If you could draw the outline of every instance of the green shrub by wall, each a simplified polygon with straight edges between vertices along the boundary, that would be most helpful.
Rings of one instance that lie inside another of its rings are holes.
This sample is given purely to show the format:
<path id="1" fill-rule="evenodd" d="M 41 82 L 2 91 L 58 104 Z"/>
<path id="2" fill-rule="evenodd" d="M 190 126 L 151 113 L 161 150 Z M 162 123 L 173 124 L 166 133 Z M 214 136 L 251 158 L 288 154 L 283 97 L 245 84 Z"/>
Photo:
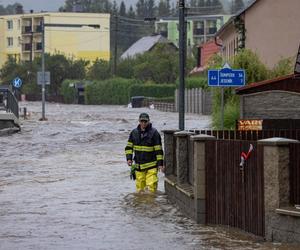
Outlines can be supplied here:
<path id="1" fill-rule="evenodd" d="M 169 97 L 173 97 L 175 92 L 176 86 L 173 84 L 145 84 L 141 85 L 132 85 L 129 90 L 129 97 L 136 96 L 155 97 L 160 98 Z"/>
<path id="2" fill-rule="evenodd" d="M 98 81 L 86 86 L 85 91 L 85 100 L 86 104 L 95 104 L 99 105 L 100 104 L 122 105 L 128 103 L 130 99 L 129 90 L 130 87 L 135 84 L 139 87 L 139 81 L 132 79 L 116 78 L 112 78 L 102 81 Z"/>
<path id="3" fill-rule="evenodd" d="M 61 86 L 60 90 L 60 94 L 63 96 L 65 104 L 66 103 L 74 103 L 74 98 L 76 91 L 74 87 L 74 84 L 79 81 L 75 80 L 70 80 L 66 79 L 68 80 L 64 80 Z"/>
<path id="4" fill-rule="evenodd" d="M 208 85 L 207 78 L 205 77 L 186 77 L 185 80 L 185 88 L 190 89 L 197 88 L 208 89 Z M 178 89 L 179 87 L 179 80 L 177 80 L 176 85 Z"/>

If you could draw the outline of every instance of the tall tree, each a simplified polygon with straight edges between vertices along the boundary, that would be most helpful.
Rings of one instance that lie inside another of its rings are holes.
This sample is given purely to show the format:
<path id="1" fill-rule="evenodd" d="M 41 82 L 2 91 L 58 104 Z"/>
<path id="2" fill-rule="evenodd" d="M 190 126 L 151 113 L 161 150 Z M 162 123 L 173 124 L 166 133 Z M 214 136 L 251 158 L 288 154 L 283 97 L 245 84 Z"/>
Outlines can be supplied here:
<path id="1" fill-rule="evenodd" d="M 118 6 L 115 0 L 113 2 L 112 10 L 111 13 L 115 15 L 118 14 L 119 10 L 118 11 Z"/>
<path id="2" fill-rule="evenodd" d="M 153 0 L 147 0 L 146 3 L 146 14 L 145 12 L 146 16 L 144 17 L 153 17 L 155 16 L 155 12 L 156 8 L 155 5 L 155 1 Z"/>
<path id="3" fill-rule="evenodd" d="M 236 14 L 236 13 L 244 8 L 245 8 L 245 6 L 243 0 L 232 0 L 231 11 L 232 14 Z"/>
<path id="4" fill-rule="evenodd" d="M 197 7 L 197 0 L 190 0 L 189 5 L 191 7 Z"/>
<path id="5" fill-rule="evenodd" d="M 145 0 L 138 0 L 138 2 L 136 4 L 136 14 L 138 18 L 144 18 L 146 15 L 146 5 Z"/>
<path id="6" fill-rule="evenodd" d="M 126 6 L 123 0 L 120 5 L 119 11 L 119 15 L 122 16 L 126 16 Z"/>
<path id="7" fill-rule="evenodd" d="M 170 0 L 160 0 L 159 4 L 158 5 L 158 16 L 160 17 L 165 16 L 169 16 L 171 13 L 170 4 Z"/>
<path id="8" fill-rule="evenodd" d="M 198 1 L 197 6 L 198 7 L 202 8 L 206 6 L 206 4 L 205 0 L 198 0 L 197 3 Z"/>
<path id="9" fill-rule="evenodd" d="M 135 12 L 134 11 L 133 6 L 131 5 L 128 11 L 127 15 L 129 18 L 133 18 L 133 20 L 136 16 Z"/>

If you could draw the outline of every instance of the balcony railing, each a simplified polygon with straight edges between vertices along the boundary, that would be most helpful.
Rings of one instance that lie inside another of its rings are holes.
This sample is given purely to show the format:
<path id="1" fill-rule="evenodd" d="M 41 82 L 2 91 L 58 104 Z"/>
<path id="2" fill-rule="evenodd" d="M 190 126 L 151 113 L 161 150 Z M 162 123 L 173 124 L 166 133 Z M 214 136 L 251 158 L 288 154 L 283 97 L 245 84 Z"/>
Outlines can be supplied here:
<path id="1" fill-rule="evenodd" d="M 38 25 L 34 27 L 34 31 L 38 33 L 41 33 L 42 31 L 42 26 L 40 25 Z"/>
<path id="2" fill-rule="evenodd" d="M 23 26 L 22 33 L 24 34 L 28 34 L 32 32 L 32 27 L 30 26 Z"/>
<path id="3" fill-rule="evenodd" d="M 27 43 L 23 45 L 23 50 L 26 51 L 31 51 L 32 47 L 32 45 L 33 44 Z"/>
<path id="4" fill-rule="evenodd" d="M 42 43 L 40 42 L 38 43 L 36 43 L 36 45 L 35 49 L 38 50 L 42 50 Z"/>

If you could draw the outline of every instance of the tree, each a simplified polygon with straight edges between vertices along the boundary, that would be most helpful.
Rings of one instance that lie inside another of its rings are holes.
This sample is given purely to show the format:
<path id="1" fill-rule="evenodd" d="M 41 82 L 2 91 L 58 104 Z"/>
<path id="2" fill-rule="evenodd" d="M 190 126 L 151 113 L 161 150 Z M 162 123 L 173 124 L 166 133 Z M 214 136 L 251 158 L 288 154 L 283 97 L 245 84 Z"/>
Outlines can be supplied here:
<path id="1" fill-rule="evenodd" d="M 170 5 L 170 0 L 160 0 L 158 7 L 158 16 L 161 17 L 165 16 L 169 16 L 171 12 Z"/>
<path id="2" fill-rule="evenodd" d="M 112 11 L 113 4 L 108 0 L 65 0 L 65 5 L 58 10 L 63 11 L 72 12 L 74 9 L 74 7 L 79 5 L 81 9 L 83 12 L 96 13 L 111 13 Z"/>
<path id="3" fill-rule="evenodd" d="M 71 61 L 70 62 L 68 73 L 68 79 L 81 79 L 81 80 L 86 78 L 86 67 L 88 66 L 89 62 L 84 60 L 80 59 L 79 60 Z"/>
<path id="4" fill-rule="evenodd" d="M 134 67 L 134 74 L 135 78 L 144 81 L 152 81 L 158 83 L 174 83 L 178 75 L 178 54 L 176 51 L 174 54 L 174 48 L 167 44 L 158 44 L 152 51 L 144 53 L 143 55 L 139 55 L 136 59 L 136 63 Z"/>
<path id="5" fill-rule="evenodd" d="M 118 14 L 119 10 L 118 11 L 118 6 L 116 2 L 117 1 L 113 1 L 113 4 L 112 8 L 111 13 L 115 15 Z"/>
<path id="6" fill-rule="evenodd" d="M 0 6 L 0 15 L 5 15 L 6 14 L 6 10 L 1 4 Z"/>
<path id="7" fill-rule="evenodd" d="M 136 15 L 133 9 L 133 6 L 131 5 L 128 11 L 127 16 L 130 18 L 134 19 L 136 16 Z"/>
<path id="8" fill-rule="evenodd" d="M 146 10 L 145 17 L 155 17 L 156 8 L 155 5 L 155 1 L 153 0 L 149 0 L 147 1 L 146 2 Z"/>
<path id="9" fill-rule="evenodd" d="M 138 18 L 143 18 L 145 17 L 147 13 L 146 12 L 146 5 L 145 0 L 138 0 L 138 2 L 136 4 L 136 14 Z"/>
<path id="10" fill-rule="evenodd" d="M 102 80 L 107 79 L 110 77 L 111 77 L 110 71 L 110 67 L 109 62 L 105 61 L 101 59 L 97 59 L 94 63 L 88 70 L 88 79 L 95 80 Z"/>
<path id="11" fill-rule="evenodd" d="M 202 8 L 206 6 L 206 4 L 205 0 L 198 0 L 198 2 L 197 7 L 198 7 Z"/>
<path id="12" fill-rule="evenodd" d="M 122 16 L 126 16 L 126 6 L 123 0 L 120 5 L 119 11 L 119 15 Z"/>
<path id="13" fill-rule="evenodd" d="M 189 4 L 191 8 L 192 7 L 197 7 L 197 0 L 190 0 Z"/>

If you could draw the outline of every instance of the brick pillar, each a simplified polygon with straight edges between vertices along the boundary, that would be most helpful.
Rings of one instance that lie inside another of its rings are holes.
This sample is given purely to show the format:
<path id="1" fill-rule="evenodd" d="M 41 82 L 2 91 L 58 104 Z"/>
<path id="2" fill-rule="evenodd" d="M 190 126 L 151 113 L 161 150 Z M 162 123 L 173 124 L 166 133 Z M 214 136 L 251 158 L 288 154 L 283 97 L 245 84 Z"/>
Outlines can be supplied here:
<path id="1" fill-rule="evenodd" d="M 288 206 L 290 198 L 290 190 L 289 167 L 289 143 L 299 143 L 299 141 L 282 138 L 272 138 L 268 139 L 264 139 L 257 142 L 264 146 L 264 197 L 265 219 L 265 236 L 267 240 L 273 240 L 273 231 L 277 226 L 278 216 L 275 211 L 277 208 Z"/>
<path id="2" fill-rule="evenodd" d="M 164 130 L 162 131 L 164 134 L 164 158 L 165 170 L 165 174 L 166 176 L 174 174 L 176 174 L 176 158 L 175 154 L 176 146 L 176 138 L 174 137 L 174 133 L 179 131 L 177 130 Z"/>
<path id="3" fill-rule="evenodd" d="M 189 165 L 188 158 L 189 153 L 188 151 L 189 147 L 188 147 L 190 135 L 194 135 L 194 133 L 186 131 L 182 131 L 174 133 L 174 134 L 176 138 L 176 162 L 177 178 L 177 182 L 180 183 L 186 183 L 188 179 L 188 163 Z"/>
<path id="4" fill-rule="evenodd" d="M 195 212 L 195 219 L 197 223 L 202 223 L 202 224 L 206 223 L 206 167 L 205 156 L 207 152 L 205 152 L 205 145 L 206 141 L 211 140 L 216 140 L 215 136 L 203 135 L 198 135 L 190 137 L 194 144 L 194 186 L 194 190 Z"/>

